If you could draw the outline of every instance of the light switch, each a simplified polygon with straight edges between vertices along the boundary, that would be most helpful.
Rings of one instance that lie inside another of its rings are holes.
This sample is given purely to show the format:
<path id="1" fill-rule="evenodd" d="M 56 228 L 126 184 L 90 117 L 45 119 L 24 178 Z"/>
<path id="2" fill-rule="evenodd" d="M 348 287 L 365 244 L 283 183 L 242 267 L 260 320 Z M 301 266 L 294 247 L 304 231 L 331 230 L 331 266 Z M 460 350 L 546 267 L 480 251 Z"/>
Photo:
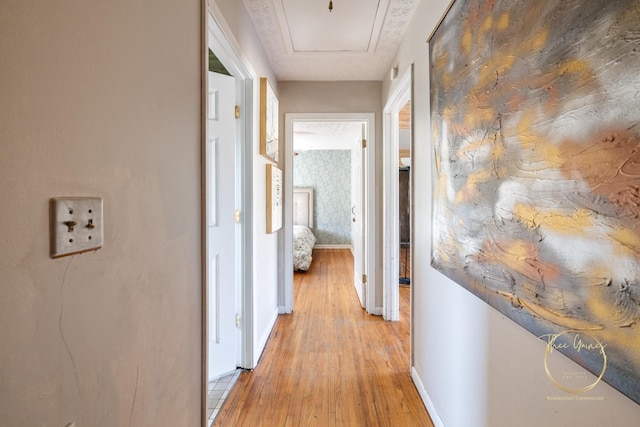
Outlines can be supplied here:
<path id="1" fill-rule="evenodd" d="M 103 244 L 103 202 L 101 197 L 57 197 L 50 199 L 50 247 L 51 257 L 55 258 L 100 249 Z"/>

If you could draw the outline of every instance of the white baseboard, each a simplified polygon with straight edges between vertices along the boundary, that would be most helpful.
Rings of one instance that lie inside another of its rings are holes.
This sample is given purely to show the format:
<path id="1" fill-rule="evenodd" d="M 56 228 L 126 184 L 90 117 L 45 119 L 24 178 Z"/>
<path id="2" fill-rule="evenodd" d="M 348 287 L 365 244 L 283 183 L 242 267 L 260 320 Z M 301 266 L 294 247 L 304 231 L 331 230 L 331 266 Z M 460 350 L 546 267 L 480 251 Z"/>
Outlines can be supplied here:
<path id="1" fill-rule="evenodd" d="M 411 372 L 411 376 L 416 387 L 435 426 L 436 427 L 445 427 L 445 425 L 437 413 L 435 406 L 429 396 L 420 377 L 416 371 L 414 367 L 412 367 Z"/>
<path id="2" fill-rule="evenodd" d="M 383 312 L 383 307 L 375 307 L 370 313 L 370 314 L 375 315 L 382 316 Z"/>
<path id="3" fill-rule="evenodd" d="M 278 314 L 290 314 L 291 312 L 291 310 L 289 310 L 284 306 L 278 306 Z"/>
<path id="4" fill-rule="evenodd" d="M 314 249 L 351 249 L 351 245 L 342 245 L 322 244 L 316 244 L 315 246 L 314 244 Z"/>
<path id="5" fill-rule="evenodd" d="M 267 328 L 265 332 L 258 342 L 254 349 L 254 353 L 253 368 L 257 366 L 259 360 L 265 348 L 271 332 L 274 326 L 276 321 L 279 314 L 279 309 L 276 309 L 273 314 L 270 320 Z"/>

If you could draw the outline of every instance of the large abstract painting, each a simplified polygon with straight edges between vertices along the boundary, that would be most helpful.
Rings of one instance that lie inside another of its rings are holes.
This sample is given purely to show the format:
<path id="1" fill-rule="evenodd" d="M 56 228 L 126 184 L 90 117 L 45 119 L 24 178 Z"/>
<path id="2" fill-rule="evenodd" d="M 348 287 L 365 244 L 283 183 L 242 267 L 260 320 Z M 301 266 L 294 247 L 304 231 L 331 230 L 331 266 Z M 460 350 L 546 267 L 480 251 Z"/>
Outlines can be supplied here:
<path id="1" fill-rule="evenodd" d="M 640 3 L 636 0 L 456 0 L 430 40 L 432 141 L 434 146 L 433 266 L 539 337 L 547 337 L 560 350 L 640 404 Z M 557 340 L 572 332 L 573 344 L 559 345 Z"/>

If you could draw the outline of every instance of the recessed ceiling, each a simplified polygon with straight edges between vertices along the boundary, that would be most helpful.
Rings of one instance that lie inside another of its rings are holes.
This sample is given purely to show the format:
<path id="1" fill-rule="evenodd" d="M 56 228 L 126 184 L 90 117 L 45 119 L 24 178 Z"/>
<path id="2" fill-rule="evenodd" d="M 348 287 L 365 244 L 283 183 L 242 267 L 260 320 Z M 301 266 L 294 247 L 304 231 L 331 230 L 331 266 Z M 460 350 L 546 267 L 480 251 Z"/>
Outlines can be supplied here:
<path id="1" fill-rule="evenodd" d="M 374 52 L 386 12 L 389 4 L 389 0 L 347 0 L 334 2 L 335 13 L 327 9 L 328 2 L 323 0 L 304 1 L 298 0 L 275 0 L 274 5 L 278 17 L 283 38 L 289 54 L 317 52 L 342 52 L 361 53 Z M 309 21 L 309 16 L 315 18 Z"/>
<path id="2" fill-rule="evenodd" d="M 333 0 L 333 11 L 328 10 L 329 0 L 243 0 L 278 81 L 304 81 L 381 80 L 385 78 L 416 6 L 420 0 Z"/>

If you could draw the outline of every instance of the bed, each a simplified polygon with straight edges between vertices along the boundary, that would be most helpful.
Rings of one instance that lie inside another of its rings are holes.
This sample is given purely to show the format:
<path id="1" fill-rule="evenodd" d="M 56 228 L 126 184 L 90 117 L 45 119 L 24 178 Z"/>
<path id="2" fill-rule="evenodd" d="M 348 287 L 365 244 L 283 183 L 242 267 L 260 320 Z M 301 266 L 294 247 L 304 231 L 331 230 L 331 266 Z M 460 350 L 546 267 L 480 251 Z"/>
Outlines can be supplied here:
<path id="1" fill-rule="evenodd" d="M 313 227 L 313 188 L 294 188 L 293 193 L 293 260 L 294 270 L 299 271 L 307 271 L 311 265 L 312 259 L 312 253 L 316 240 L 312 231 Z"/>

